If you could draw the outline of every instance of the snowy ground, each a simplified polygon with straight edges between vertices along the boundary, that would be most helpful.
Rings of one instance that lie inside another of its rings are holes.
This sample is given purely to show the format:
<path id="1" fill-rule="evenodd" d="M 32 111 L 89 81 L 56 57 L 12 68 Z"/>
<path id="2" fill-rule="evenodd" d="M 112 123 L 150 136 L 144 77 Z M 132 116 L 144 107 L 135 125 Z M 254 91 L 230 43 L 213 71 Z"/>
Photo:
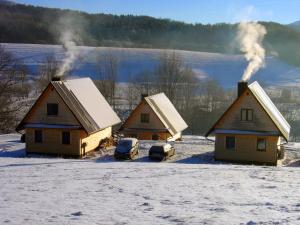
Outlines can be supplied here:
<path id="1" fill-rule="evenodd" d="M 19 143 L 19 135 L 0 135 L 0 224 L 28 224 L 32 225 L 51 224 L 275 224 L 300 224 L 300 163 L 297 142 L 289 145 L 287 154 L 289 159 L 283 162 L 289 165 L 275 167 L 244 165 L 221 164 L 212 160 L 213 145 L 200 137 L 186 136 L 183 142 L 174 145 L 178 155 L 166 163 L 148 162 L 147 149 L 152 142 L 143 142 L 139 158 L 132 162 L 115 162 L 110 153 L 106 155 L 83 160 L 40 157 L 24 157 L 24 144 Z"/>

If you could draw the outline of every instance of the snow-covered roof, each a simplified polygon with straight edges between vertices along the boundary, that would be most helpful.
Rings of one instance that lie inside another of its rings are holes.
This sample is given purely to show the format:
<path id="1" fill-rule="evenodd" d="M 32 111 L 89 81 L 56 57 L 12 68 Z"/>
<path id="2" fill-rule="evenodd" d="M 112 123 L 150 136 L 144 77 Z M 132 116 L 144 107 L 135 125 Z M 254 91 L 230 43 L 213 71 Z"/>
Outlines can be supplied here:
<path id="1" fill-rule="evenodd" d="M 52 81 L 51 83 L 66 103 L 87 132 L 90 133 L 112 126 L 121 122 L 117 115 L 97 88 L 93 82 L 90 78 L 80 78 L 76 79 L 57 81 Z"/>
<path id="2" fill-rule="evenodd" d="M 256 81 L 249 85 L 248 84 L 248 89 L 253 95 L 258 102 L 268 115 L 280 132 L 280 133 L 288 142 L 290 130 L 290 126 L 269 97 L 257 81 Z M 213 131 L 217 132 L 214 129 L 218 122 L 224 117 L 226 113 L 236 102 L 239 98 L 237 98 L 233 103 L 227 110 L 213 126 L 206 134 L 205 136 L 207 136 Z"/>
<path id="3" fill-rule="evenodd" d="M 146 97 L 145 98 L 146 101 L 162 122 L 172 135 L 173 135 L 182 131 L 188 127 L 187 125 L 174 106 L 168 98 L 164 93 L 160 93 L 158 94 Z"/>
<path id="4" fill-rule="evenodd" d="M 281 132 L 285 139 L 288 140 L 290 131 L 290 126 L 283 116 L 279 111 L 272 101 L 257 81 L 256 81 L 251 84 L 248 87 L 260 104 L 264 109 Z"/>
<path id="5" fill-rule="evenodd" d="M 82 126 L 88 133 L 92 133 L 106 128 L 112 126 L 121 122 L 117 115 L 102 95 L 93 82 L 90 78 L 79 78 L 75 79 L 56 81 L 51 81 L 51 84 L 55 89 L 72 112 Z M 19 125 L 18 124 L 17 130 L 21 130 L 24 126 L 24 121 L 25 117 Z"/>

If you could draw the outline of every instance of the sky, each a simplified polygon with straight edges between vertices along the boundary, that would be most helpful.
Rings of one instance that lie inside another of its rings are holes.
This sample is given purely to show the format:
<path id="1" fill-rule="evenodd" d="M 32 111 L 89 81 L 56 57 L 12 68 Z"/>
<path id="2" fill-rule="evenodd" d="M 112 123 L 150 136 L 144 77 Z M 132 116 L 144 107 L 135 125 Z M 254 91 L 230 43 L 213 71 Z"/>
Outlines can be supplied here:
<path id="1" fill-rule="evenodd" d="M 229 23 L 234 23 L 243 20 L 268 21 L 272 21 L 284 24 L 288 24 L 300 20 L 300 0 L 214 0 L 132 0 L 15 0 L 15 2 L 41 6 L 67 9 L 71 9 L 88 12 L 89 13 L 108 13 L 118 15 L 125 15 L 129 14 L 134 15 L 146 15 L 158 18 L 166 18 L 181 21 L 188 23 L 196 23 L 211 24 L 224 22 Z"/>

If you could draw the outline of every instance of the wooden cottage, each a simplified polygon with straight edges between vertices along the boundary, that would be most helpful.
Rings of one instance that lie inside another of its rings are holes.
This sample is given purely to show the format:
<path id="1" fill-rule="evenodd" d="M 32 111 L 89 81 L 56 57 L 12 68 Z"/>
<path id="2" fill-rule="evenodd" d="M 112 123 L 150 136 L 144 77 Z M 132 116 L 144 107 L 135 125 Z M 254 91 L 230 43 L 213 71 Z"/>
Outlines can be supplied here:
<path id="1" fill-rule="evenodd" d="M 238 97 L 221 117 L 205 135 L 208 136 L 213 133 L 215 136 L 215 159 L 217 160 L 234 161 L 277 165 L 278 156 L 281 154 L 282 144 L 281 139 L 283 139 L 287 142 L 289 138 L 290 126 L 285 119 L 259 84 L 257 81 L 249 85 L 245 82 L 239 82 L 238 87 Z"/>
<path id="2" fill-rule="evenodd" d="M 139 139 L 146 140 L 167 140 L 169 141 L 181 139 L 182 131 L 187 128 L 187 125 L 175 108 L 174 106 L 164 93 L 160 93 L 155 95 L 143 97 L 141 101 L 138 105 L 133 111 L 123 125 L 120 131 L 127 137 L 135 137 Z"/>
<path id="3" fill-rule="evenodd" d="M 112 134 L 112 126 L 120 123 L 120 119 L 110 106 L 94 84 L 92 80 L 88 78 L 52 81 L 49 84 L 20 123 L 16 129 L 18 131 L 25 130 L 26 153 L 40 153 L 80 157 L 97 148 L 102 140 L 110 138 Z"/>

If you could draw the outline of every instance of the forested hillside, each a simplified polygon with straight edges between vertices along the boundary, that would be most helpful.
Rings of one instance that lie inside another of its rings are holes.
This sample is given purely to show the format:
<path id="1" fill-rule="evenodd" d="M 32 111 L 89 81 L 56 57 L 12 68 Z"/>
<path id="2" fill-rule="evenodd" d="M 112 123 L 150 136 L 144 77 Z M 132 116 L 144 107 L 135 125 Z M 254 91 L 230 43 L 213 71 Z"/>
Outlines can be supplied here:
<path id="1" fill-rule="evenodd" d="M 290 27 L 297 30 L 298 31 L 300 31 L 300 21 L 295 21 L 297 22 L 294 22 L 288 25 Z"/>
<path id="2" fill-rule="evenodd" d="M 0 42 L 15 43 L 29 43 L 58 44 L 63 30 L 62 24 L 66 25 L 75 32 L 77 44 L 91 46 L 107 46 L 130 47 L 157 48 L 163 48 L 213 52 L 226 53 L 240 53 L 238 44 L 235 39 L 236 35 L 236 24 L 217 24 L 213 25 L 191 24 L 164 19 L 160 19 L 144 16 L 135 16 L 131 15 L 123 16 L 119 16 L 103 14 L 91 14 L 75 11 L 55 9 L 22 5 L 18 4 L 9 4 L 0 2 Z M 275 56 L 288 63 L 300 66 L 300 32 L 288 26 L 275 23 L 268 23 L 262 22 L 266 27 L 268 32 L 264 41 L 264 45 L 267 50 L 267 54 Z"/>

